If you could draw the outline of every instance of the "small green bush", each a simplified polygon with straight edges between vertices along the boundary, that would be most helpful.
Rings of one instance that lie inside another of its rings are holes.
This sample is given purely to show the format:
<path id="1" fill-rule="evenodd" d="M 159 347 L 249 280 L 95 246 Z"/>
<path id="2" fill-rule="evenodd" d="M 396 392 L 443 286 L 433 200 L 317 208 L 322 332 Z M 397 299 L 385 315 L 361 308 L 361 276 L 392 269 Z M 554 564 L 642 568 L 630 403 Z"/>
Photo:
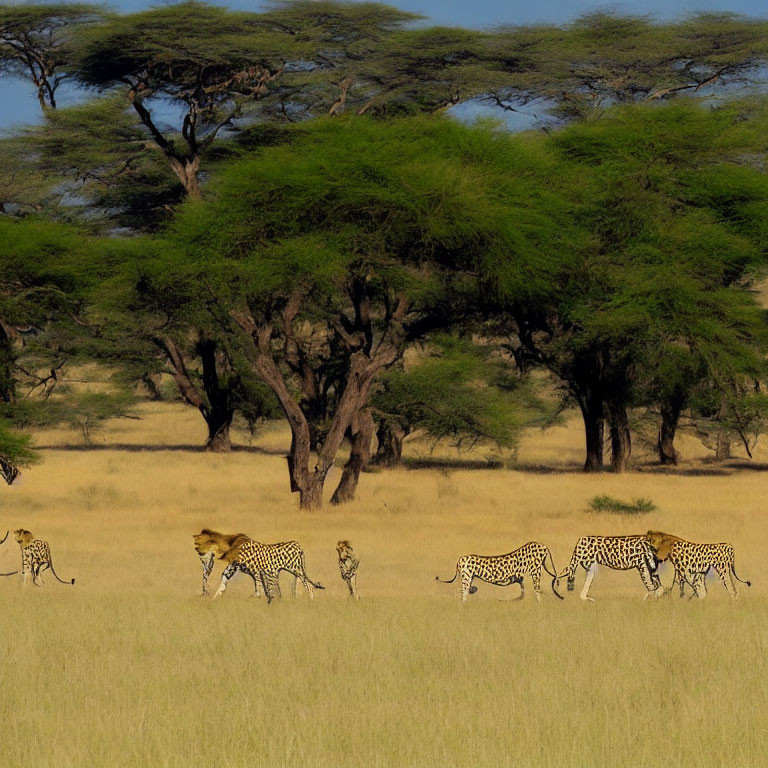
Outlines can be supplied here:
<path id="1" fill-rule="evenodd" d="M 607 495 L 594 496 L 589 504 L 592 511 L 599 512 L 609 512 L 621 514 L 646 514 L 656 509 L 656 505 L 649 499 L 639 498 L 635 499 L 631 504 L 614 498 Z"/>

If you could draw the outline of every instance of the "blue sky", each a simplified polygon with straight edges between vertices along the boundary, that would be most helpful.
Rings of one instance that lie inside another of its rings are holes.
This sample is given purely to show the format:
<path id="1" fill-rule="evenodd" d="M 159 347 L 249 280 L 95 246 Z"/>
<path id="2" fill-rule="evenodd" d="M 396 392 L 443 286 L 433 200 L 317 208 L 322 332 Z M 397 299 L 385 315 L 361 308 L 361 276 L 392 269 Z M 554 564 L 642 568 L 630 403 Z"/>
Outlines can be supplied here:
<path id="1" fill-rule="evenodd" d="M 488 27 L 503 23 L 527 24 L 536 22 L 563 23 L 586 12 L 598 9 L 608 9 L 629 13 L 648 13 L 660 18 L 674 18 L 698 11 L 729 11 L 753 16 L 768 15 L 768 6 L 764 0 L 644 0 L 633 2 L 604 3 L 585 0 L 473 0 L 389 0 L 390 4 L 408 10 L 422 13 L 435 23 L 449 25 L 480 27 Z M 39 109 L 31 87 L 25 83 L 2 77 L 0 81 L 0 129 L 7 129 L 16 124 L 38 122 Z M 110 3 L 112 7 L 125 11 L 140 10 L 160 3 L 143 0 L 123 0 Z M 262 4 L 251 0 L 231 0 L 220 4 L 241 9 L 258 9 Z M 63 93 L 62 103 L 69 101 Z"/>

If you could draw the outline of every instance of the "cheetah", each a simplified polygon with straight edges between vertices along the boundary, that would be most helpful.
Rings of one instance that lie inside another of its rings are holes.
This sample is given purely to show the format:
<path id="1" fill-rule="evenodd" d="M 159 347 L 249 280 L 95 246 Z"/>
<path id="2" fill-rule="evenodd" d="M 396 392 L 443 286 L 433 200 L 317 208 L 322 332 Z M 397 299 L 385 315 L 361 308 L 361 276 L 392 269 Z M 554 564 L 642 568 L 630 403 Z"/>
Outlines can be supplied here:
<path id="1" fill-rule="evenodd" d="M 351 597 L 358 599 L 356 588 L 356 576 L 359 565 L 359 561 L 355 556 L 349 541 L 345 540 L 340 540 L 337 544 L 337 551 L 341 576 L 347 585 Z"/>
<path id="2" fill-rule="evenodd" d="M 18 529 L 13 531 L 16 539 L 20 546 L 22 558 L 22 565 L 23 583 L 26 587 L 28 573 L 32 574 L 33 583 L 37 586 L 43 586 L 41 572 L 49 568 L 57 580 L 64 584 L 75 584 L 75 578 L 68 581 L 63 580 L 57 575 L 53 566 L 49 545 L 46 541 L 35 538 L 30 531 L 23 529 Z"/>
<path id="3" fill-rule="evenodd" d="M 727 592 L 734 599 L 738 599 L 738 593 L 732 578 L 751 587 L 751 582 L 740 579 L 734 569 L 734 547 L 727 543 L 700 544 L 688 541 L 672 535 L 656 531 L 648 531 L 647 538 L 658 562 L 670 560 L 675 570 L 673 582 L 668 592 L 672 590 L 678 580 L 680 585 L 680 596 L 684 596 L 684 587 L 686 582 L 692 586 L 696 598 L 703 599 L 706 595 L 705 575 L 710 568 L 714 568 Z"/>
<path id="4" fill-rule="evenodd" d="M 473 594 L 478 589 L 471 584 L 474 578 L 499 586 L 508 586 L 518 582 L 521 587 L 521 595 L 516 599 L 523 599 L 525 592 L 523 578 L 527 573 L 531 576 L 537 601 L 541 601 L 541 592 L 540 588 L 542 567 L 552 578 L 552 590 L 558 598 L 563 599 L 556 589 L 557 573 L 550 550 L 545 546 L 537 542 L 529 542 L 509 553 L 496 556 L 464 555 L 458 559 L 454 577 L 448 581 L 435 577 L 438 582 L 451 583 L 461 574 L 462 601 L 466 601 L 469 594 Z M 547 566 L 547 557 L 552 566 L 552 572 Z"/>
<path id="5" fill-rule="evenodd" d="M 578 540 L 568 567 L 558 577 L 567 577 L 567 591 L 574 591 L 575 575 L 578 565 L 587 570 L 587 576 L 579 598 L 586 601 L 595 601 L 589 595 L 589 590 L 599 565 L 604 565 L 617 570 L 637 569 L 648 592 L 645 597 L 652 595 L 658 598 L 663 592 L 660 580 L 656 574 L 656 560 L 646 536 L 635 535 L 633 536 L 584 536 Z"/>
<path id="6" fill-rule="evenodd" d="M 253 577 L 256 595 L 260 595 L 260 585 L 269 603 L 273 597 L 281 597 L 278 575 L 284 569 L 295 576 L 293 591 L 295 596 L 297 580 L 302 581 L 311 600 L 314 596 L 313 588 L 324 589 L 322 585 L 309 579 L 305 570 L 303 549 L 298 542 L 294 541 L 272 544 L 262 544 L 251 539 L 247 539 L 240 542 L 219 558 L 229 563 L 222 575 L 222 579 L 214 598 L 220 597 L 226 589 L 228 582 L 237 571 L 242 571 Z"/>

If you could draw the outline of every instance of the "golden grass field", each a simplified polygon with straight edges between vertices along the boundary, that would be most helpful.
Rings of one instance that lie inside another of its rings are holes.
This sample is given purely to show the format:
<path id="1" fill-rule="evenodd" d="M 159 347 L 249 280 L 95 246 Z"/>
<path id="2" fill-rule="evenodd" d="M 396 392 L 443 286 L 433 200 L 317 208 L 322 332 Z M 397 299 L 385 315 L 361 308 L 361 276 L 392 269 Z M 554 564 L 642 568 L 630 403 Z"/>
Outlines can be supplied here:
<path id="1" fill-rule="evenodd" d="M 449 448 L 435 454 L 446 466 L 364 474 L 355 504 L 315 513 L 301 513 L 287 487 L 284 428 L 268 428 L 247 450 L 220 457 L 189 449 L 204 439 L 198 414 L 181 406 L 147 405 L 140 421 L 115 421 L 97 436 L 95 449 L 77 451 L 78 435 L 57 431 L 38 434 L 44 461 L 25 473 L 21 485 L 0 489 L 2 531 L 22 526 L 49 540 L 58 574 L 78 582 L 64 587 L 47 574 L 45 588 L 21 588 L 18 576 L 0 579 L 2 706 L 0 717 L 0 767 L 129 766 L 285 767 L 482 766 L 613 768 L 628 766 L 763 767 L 768 755 L 768 593 L 765 452 L 758 451 L 751 469 L 717 468 L 691 438 L 680 442 L 689 460 L 677 472 L 656 472 L 640 455 L 640 469 L 622 476 L 580 474 L 582 443 L 578 421 L 527 436 L 511 469 L 487 469 L 482 449 L 459 458 L 477 468 L 454 468 Z M 733 603 L 713 578 L 705 601 L 646 600 L 638 574 L 599 570 L 591 591 L 597 602 L 585 605 L 571 592 L 562 603 L 546 588 L 543 603 L 513 601 L 520 589 L 480 586 L 477 594 L 461 605 L 457 585 L 436 584 L 435 575 L 450 578 L 460 553 L 503 553 L 533 538 L 551 546 L 558 569 L 565 567 L 578 535 L 644 532 L 655 527 L 699 541 L 730 540 L 736 547 L 738 573 L 754 583 Z M 296 538 L 305 546 L 308 574 L 328 587 L 311 605 L 303 593 L 294 601 L 285 579 L 282 603 L 251 599 L 252 581 L 238 575 L 220 601 L 199 598 L 201 573 L 191 536 L 203 527 L 246 532 L 265 542 Z M 601 492 L 622 498 L 650 497 L 659 510 L 636 517 L 586 512 L 588 499 Z M 334 545 L 339 538 L 349 538 L 361 560 L 358 603 L 349 600 L 338 572 Z M 19 567 L 18 546 L 10 540 L 0 547 L 0 572 Z M 410 458 L 430 459 L 429 445 L 406 444 Z"/>

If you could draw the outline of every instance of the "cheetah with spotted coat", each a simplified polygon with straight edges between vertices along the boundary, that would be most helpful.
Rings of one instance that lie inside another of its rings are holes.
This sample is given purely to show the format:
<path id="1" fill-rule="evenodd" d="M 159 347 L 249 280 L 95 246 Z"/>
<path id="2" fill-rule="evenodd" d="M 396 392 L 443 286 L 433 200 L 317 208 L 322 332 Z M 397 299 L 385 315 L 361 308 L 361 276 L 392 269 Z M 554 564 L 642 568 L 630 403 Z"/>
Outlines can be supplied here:
<path id="1" fill-rule="evenodd" d="M 508 586 L 514 583 L 520 583 L 521 593 L 517 599 L 522 599 L 526 593 L 522 578 L 530 573 L 537 601 L 541 601 L 541 573 L 542 567 L 552 578 L 552 590 L 558 598 L 563 599 L 555 587 L 558 577 L 550 550 L 545 546 L 537 542 L 529 542 L 509 553 L 496 556 L 464 555 L 458 559 L 454 577 L 450 580 L 435 579 L 444 583 L 452 583 L 460 574 L 462 590 L 462 601 L 466 601 L 468 595 L 476 592 L 477 588 L 471 584 L 474 578 L 499 586 Z M 547 567 L 547 557 L 552 566 L 552 572 Z"/>
<path id="2" fill-rule="evenodd" d="M 598 566 L 603 565 L 616 570 L 637 569 L 648 592 L 645 597 L 652 596 L 659 597 L 663 592 L 660 580 L 656 574 L 656 560 L 652 549 L 646 536 L 635 535 L 633 536 L 584 536 L 578 540 L 568 567 L 558 577 L 567 577 L 567 590 L 574 591 L 575 572 L 579 566 L 587 570 L 587 576 L 579 598 L 586 601 L 595 601 L 588 594 Z"/>
<path id="3" fill-rule="evenodd" d="M 683 597 L 685 582 L 689 583 L 693 588 L 695 597 L 702 599 L 706 596 L 705 576 L 711 567 L 715 570 L 729 595 L 734 599 L 738 599 L 738 593 L 732 578 L 751 587 L 751 582 L 740 579 L 735 572 L 734 563 L 734 547 L 728 543 L 699 544 L 657 531 L 648 531 L 647 538 L 658 561 L 670 560 L 675 570 L 673 582 L 668 592 L 673 590 L 676 582 L 680 583 L 680 596 Z"/>
<path id="4" fill-rule="evenodd" d="M 22 558 L 23 585 L 26 586 L 28 572 L 32 575 L 33 583 L 37 586 L 43 585 L 41 573 L 49 567 L 55 578 L 63 584 L 75 584 L 74 578 L 69 581 L 62 580 L 56 573 L 53 565 L 48 542 L 37 538 L 29 531 L 24 529 L 16 529 L 13 533 L 20 546 Z"/>
<path id="5" fill-rule="evenodd" d="M 221 583 L 213 598 L 219 598 L 224 592 L 230 579 L 239 571 L 246 573 L 252 577 L 257 595 L 264 593 L 269 603 L 273 597 L 281 597 L 278 578 L 280 570 L 285 570 L 297 577 L 293 587 L 294 596 L 299 579 L 304 585 L 311 600 L 314 596 L 313 588 L 324 589 L 322 585 L 309 579 L 305 571 L 304 554 L 303 549 L 297 541 L 293 541 L 271 544 L 264 544 L 245 538 L 219 558 L 229 563 L 223 573 Z"/>

